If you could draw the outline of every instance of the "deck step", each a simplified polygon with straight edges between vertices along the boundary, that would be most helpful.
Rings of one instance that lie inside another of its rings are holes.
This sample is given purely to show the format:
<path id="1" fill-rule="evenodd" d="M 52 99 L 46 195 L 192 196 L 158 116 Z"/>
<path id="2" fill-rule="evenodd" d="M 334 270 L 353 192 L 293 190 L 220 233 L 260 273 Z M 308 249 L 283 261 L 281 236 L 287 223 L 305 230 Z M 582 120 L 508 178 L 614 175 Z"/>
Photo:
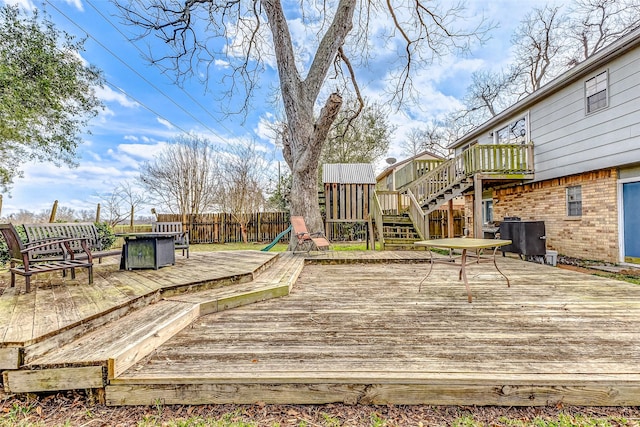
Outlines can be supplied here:
<path id="1" fill-rule="evenodd" d="M 251 282 L 231 288 L 212 290 L 172 297 L 171 300 L 200 304 L 200 315 L 209 314 L 256 302 L 287 295 L 290 291 L 304 265 L 304 258 L 291 252 L 281 253 L 274 265 L 260 274 Z"/>
<path id="2" fill-rule="evenodd" d="M 4 387 L 12 392 L 41 392 L 72 389 L 100 388 L 117 376 L 149 354 L 200 316 L 256 302 L 287 295 L 304 266 L 304 257 L 284 252 L 270 268 L 256 272 L 256 279 L 251 282 L 170 297 L 135 311 L 112 322 L 102 328 L 90 332 L 78 339 L 28 363 L 22 370 L 4 372 Z"/>

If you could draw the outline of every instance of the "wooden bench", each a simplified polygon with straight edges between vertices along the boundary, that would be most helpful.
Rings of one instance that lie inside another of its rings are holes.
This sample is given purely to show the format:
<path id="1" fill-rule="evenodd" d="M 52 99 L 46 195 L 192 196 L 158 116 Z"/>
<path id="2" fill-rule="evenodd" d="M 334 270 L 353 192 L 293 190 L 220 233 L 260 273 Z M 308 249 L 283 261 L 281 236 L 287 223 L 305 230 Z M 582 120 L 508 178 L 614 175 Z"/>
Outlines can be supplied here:
<path id="1" fill-rule="evenodd" d="M 153 222 L 152 225 L 152 232 L 158 232 L 175 233 L 175 249 L 182 249 L 182 255 L 185 256 L 185 250 L 186 252 L 186 257 L 189 258 L 189 230 L 184 231 L 183 226 L 181 222 Z"/>
<path id="2" fill-rule="evenodd" d="M 0 230 L 6 242 L 11 257 L 10 264 L 11 281 L 10 286 L 15 287 L 15 274 L 24 276 L 26 292 L 30 293 L 30 277 L 35 274 L 62 270 L 64 275 L 67 269 L 71 269 L 71 277 L 75 280 L 75 268 L 88 268 L 89 284 L 93 283 L 93 262 L 92 255 L 88 247 L 86 238 L 52 238 L 44 240 L 37 244 L 23 243 L 13 224 L 0 224 Z M 42 249 L 50 252 L 49 247 L 57 247 L 59 255 L 57 259 L 50 256 L 38 260 L 37 255 Z M 77 255 L 72 249 L 72 245 L 78 245 L 83 249 L 84 260 L 77 259 Z"/>
<path id="3" fill-rule="evenodd" d="M 93 258 L 97 258 L 100 263 L 103 256 L 120 256 L 122 252 L 121 249 L 108 249 L 104 248 L 96 227 L 94 223 L 38 223 L 36 224 L 23 224 L 29 244 L 38 244 L 54 238 L 60 238 L 62 237 L 76 239 L 81 238 L 86 239 L 87 244 Z M 51 258 L 58 259 L 62 253 L 60 246 L 56 244 L 42 246 L 36 251 L 31 252 L 32 259 L 42 260 Z M 76 255 L 76 259 L 86 259 L 86 255 L 78 240 L 71 243 L 71 249 Z"/>

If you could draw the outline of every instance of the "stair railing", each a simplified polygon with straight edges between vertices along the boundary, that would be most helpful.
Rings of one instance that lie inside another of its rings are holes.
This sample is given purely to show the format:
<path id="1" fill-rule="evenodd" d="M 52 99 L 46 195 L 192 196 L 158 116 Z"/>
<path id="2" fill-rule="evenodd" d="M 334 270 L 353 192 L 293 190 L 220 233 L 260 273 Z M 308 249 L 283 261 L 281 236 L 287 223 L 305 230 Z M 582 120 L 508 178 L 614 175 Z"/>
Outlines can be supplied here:
<path id="1" fill-rule="evenodd" d="M 381 211 L 383 215 L 398 215 L 402 213 L 407 207 L 409 203 L 407 196 L 398 191 L 382 190 L 376 190 L 376 195 L 379 203 L 381 207 Z"/>
<path id="2" fill-rule="evenodd" d="M 437 168 L 441 164 L 443 163 L 443 160 L 429 159 L 431 160 L 412 160 L 400 168 L 395 173 L 395 188 L 399 189 L 414 181 L 429 172 Z"/>
<path id="3" fill-rule="evenodd" d="M 516 144 L 482 145 L 476 144 L 455 157 L 446 161 L 408 185 L 406 190 L 411 192 L 421 205 L 443 194 L 457 184 L 477 173 L 498 173 L 506 175 L 527 174 L 533 174 L 533 144 L 524 145 Z"/>
<path id="4" fill-rule="evenodd" d="M 378 190 L 373 191 L 372 204 L 371 212 L 372 218 L 376 226 L 377 233 L 382 249 L 384 249 L 385 240 L 384 240 L 383 217 L 383 210 L 381 206 L 380 201 L 378 197 Z M 374 251 L 375 249 L 375 238 L 374 240 Z"/>
<path id="5" fill-rule="evenodd" d="M 420 205 L 418 201 L 414 195 L 411 190 L 407 190 L 407 195 L 410 201 L 408 212 L 409 216 L 412 221 L 415 228 L 421 240 L 425 240 L 430 235 L 429 230 L 429 218 Z"/>

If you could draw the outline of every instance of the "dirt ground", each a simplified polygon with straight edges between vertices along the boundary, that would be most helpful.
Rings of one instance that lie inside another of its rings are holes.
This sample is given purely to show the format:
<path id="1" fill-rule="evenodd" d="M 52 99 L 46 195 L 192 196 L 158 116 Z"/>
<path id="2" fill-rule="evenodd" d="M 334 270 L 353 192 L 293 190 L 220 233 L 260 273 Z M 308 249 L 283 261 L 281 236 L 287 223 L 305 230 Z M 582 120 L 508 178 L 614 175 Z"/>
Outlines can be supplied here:
<path id="1" fill-rule="evenodd" d="M 569 417 L 575 421 L 559 425 L 585 425 L 640 426 L 640 407 L 531 407 L 523 408 L 436 406 L 372 406 L 332 404 L 326 405 L 190 405 L 113 407 L 90 403 L 86 395 L 72 392 L 35 396 L 10 396 L 0 392 L 0 426 L 32 425 L 55 426 L 103 426 L 124 427 L 128 426 L 191 425 L 196 420 L 223 420 L 220 424 L 212 423 L 206 425 L 237 426 L 247 425 L 266 426 L 459 426 L 481 425 L 488 426 L 541 425 L 535 420 L 556 420 Z M 608 424 L 600 423 L 596 420 L 608 420 Z"/>

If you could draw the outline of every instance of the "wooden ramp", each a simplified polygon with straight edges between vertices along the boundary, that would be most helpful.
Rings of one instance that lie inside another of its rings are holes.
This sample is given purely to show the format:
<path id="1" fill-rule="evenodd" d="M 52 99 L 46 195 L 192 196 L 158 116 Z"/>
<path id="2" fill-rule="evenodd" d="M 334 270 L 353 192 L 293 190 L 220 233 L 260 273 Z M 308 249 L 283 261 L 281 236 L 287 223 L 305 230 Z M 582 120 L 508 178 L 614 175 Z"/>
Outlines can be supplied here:
<path id="1" fill-rule="evenodd" d="M 229 262 L 229 253 L 194 254 L 188 261 L 184 259 L 175 267 L 146 271 L 125 272 L 106 266 L 101 270 L 102 283 L 96 283 L 97 289 L 90 289 L 87 293 L 104 292 L 106 301 L 112 302 L 99 308 L 94 304 L 75 313 L 85 313 L 85 318 L 73 318 L 67 315 L 67 324 L 61 328 L 51 308 L 40 313 L 33 311 L 25 319 L 43 316 L 56 320 L 50 330 L 38 336 L 24 328 L 21 342 L 4 343 L 0 350 L 5 390 L 12 392 L 31 392 L 104 387 L 104 380 L 112 378 L 143 357 L 201 315 L 287 294 L 293 281 L 302 268 L 303 260 L 289 255 L 267 254 L 255 251 L 234 252 L 234 262 Z M 34 305 L 28 303 L 36 295 L 19 293 L 13 288 L 8 299 L 23 309 Z M 110 299 L 116 292 L 124 290 L 129 296 L 128 303 Z M 146 288 L 133 293 L 138 283 L 144 283 Z M 16 328 L 7 321 L 4 333 Z M 35 294 L 47 294 L 48 289 L 39 288 Z M 80 306 L 79 300 L 67 299 L 67 305 L 75 303 Z M 50 287 L 57 290 L 69 284 Z M 62 305 L 63 301 L 56 300 L 54 304 Z M 7 305 L 14 313 L 17 308 Z"/>
<path id="2" fill-rule="evenodd" d="M 338 253 L 329 253 L 309 259 L 290 296 L 202 316 L 110 382 L 106 389 L 106 400 L 109 405 L 236 403 L 314 404 L 336 402 L 371 404 L 491 405 L 526 406 L 563 404 L 637 406 L 640 402 L 640 286 L 508 258 L 498 259 L 500 268 L 512 279 L 509 289 L 499 275 L 481 265 L 469 269 L 469 279 L 474 301 L 468 304 L 464 287 L 457 279 L 457 270 L 437 265 L 420 294 L 417 286 L 428 267 L 418 260 L 422 253 L 390 253 L 364 259 Z"/>

